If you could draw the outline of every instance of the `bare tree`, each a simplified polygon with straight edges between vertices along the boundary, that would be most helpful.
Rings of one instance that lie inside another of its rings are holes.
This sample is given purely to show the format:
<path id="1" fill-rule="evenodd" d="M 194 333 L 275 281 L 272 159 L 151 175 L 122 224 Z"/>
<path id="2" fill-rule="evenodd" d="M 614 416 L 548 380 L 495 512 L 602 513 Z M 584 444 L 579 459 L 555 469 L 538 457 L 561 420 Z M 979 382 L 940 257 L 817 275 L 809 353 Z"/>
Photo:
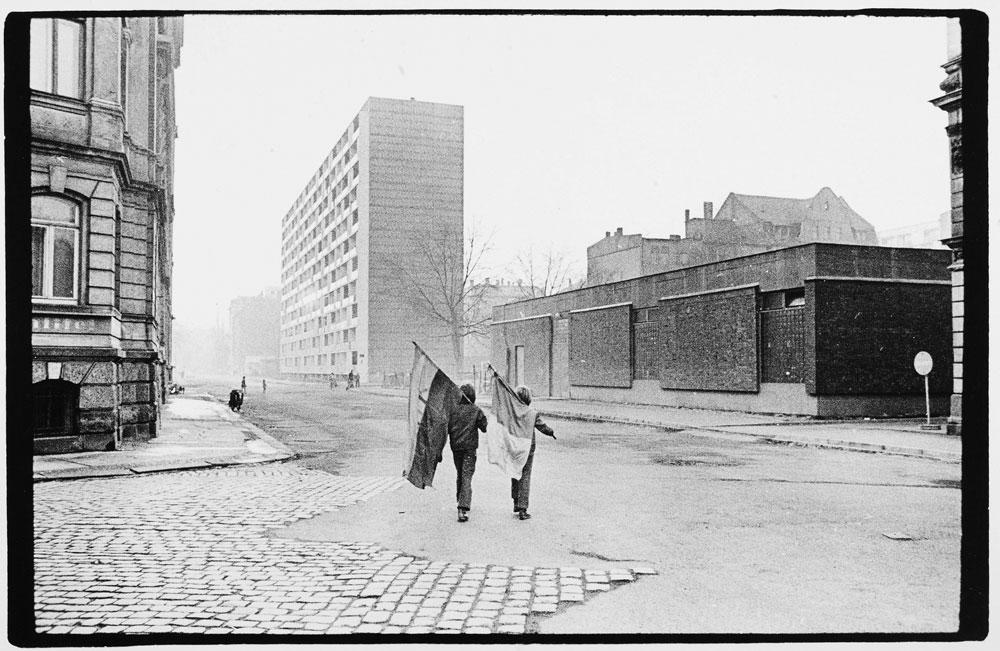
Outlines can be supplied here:
<path id="1" fill-rule="evenodd" d="M 565 255 L 561 252 L 557 251 L 550 245 L 546 251 L 537 251 L 531 246 L 518 252 L 513 259 L 514 275 L 520 279 L 523 298 L 533 298 L 545 296 L 569 289 L 571 284 L 570 267 Z"/>
<path id="2" fill-rule="evenodd" d="M 485 286 L 474 281 L 486 253 L 490 250 L 493 234 L 481 237 L 474 222 L 465 242 L 459 233 L 444 231 L 421 242 L 414 265 L 394 265 L 404 278 L 412 291 L 408 293 L 413 308 L 443 326 L 451 343 L 456 371 L 463 368 L 463 340 L 470 335 L 486 335 L 491 316 L 480 309 L 484 294 Z"/>

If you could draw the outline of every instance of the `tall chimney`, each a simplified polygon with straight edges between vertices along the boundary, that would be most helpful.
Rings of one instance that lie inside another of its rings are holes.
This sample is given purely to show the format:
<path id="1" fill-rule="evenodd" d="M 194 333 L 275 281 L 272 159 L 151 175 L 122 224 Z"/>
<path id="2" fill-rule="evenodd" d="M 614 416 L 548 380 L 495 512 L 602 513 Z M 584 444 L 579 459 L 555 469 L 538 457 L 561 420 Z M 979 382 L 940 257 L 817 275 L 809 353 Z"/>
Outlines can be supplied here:
<path id="1" fill-rule="evenodd" d="M 703 207 L 704 215 L 704 219 L 709 220 L 713 218 L 713 206 L 712 202 L 704 202 Z"/>
<path id="2" fill-rule="evenodd" d="M 685 208 L 684 213 L 684 220 L 686 224 L 690 219 L 690 210 Z"/>
<path id="3" fill-rule="evenodd" d="M 620 236 L 623 235 L 623 227 L 617 227 L 616 231 L 616 235 Z"/>
<path id="4" fill-rule="evenodd" d="M 611 232 L 610 231 L 606 231 L 606 233 L 605 237 L 608 238 L 611 236 Z"/>

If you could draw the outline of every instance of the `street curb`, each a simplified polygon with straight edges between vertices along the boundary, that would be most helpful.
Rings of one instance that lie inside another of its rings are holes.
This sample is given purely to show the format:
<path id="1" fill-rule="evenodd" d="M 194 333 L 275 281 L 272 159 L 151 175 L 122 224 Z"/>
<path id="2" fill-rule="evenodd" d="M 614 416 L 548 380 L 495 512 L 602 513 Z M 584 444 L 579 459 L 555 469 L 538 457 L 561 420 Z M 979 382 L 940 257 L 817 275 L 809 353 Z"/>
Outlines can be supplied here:
<path id="1" fill-rule="evenodd" d="M 237 419 L 244 428 L 248 430 L 251 436 L 262 441 L 283 457 L 271 459 L 267 461 L 278 461 L 296 457 L 296 453 L 291 449 L 242 416 L 238 411 L 235 415 Z M 215 401 L 225 405 L 227 401 L 210 393 L 206 393 Z M 237 465 L 235 464 L 226 464 L 229 465 Z"/>
<path id="2" fill-rule="evenodd" d="M 270 435 L 249 421 L 240 417 L 244 427 L 252 432 L 252 436 L 262 441 L 278 453 L 283 455 L 282 459 L 293 458 L 297 455 L 293 450 Z"/>
<path id="3" fill-rule="evenodd" d="M 296 454 L 287 446 L 274 438 L 252 423 L 237 414 L 237 419 L 244 432 L 250 436 L 250 440 L 259 440 L 273 450 L 273 454 L 255 454 L 247 449 L 243 454 L 225 458 L 214 457 L 202 459 L 189 459 L 175 462 L 165 461 L 155 464 L 113 467 L 95 467 L 78 470 L 41 471 L 33 473 L 33 483 L 100 478 L 135 477 L 155 473 L 174 472 L 241 465 L 253 465 L 283 461 L 295 458 Z M 219 401 L 217 397 L 212 396 L 212 401 Z"/>
<path id="4" fill-rule="evenodd" d="M 790 437 L 781 437 L 728 430 L 710 426 L 702 426 L 610 416 L 594 416 L 546 410 L 544 414 L 552 417 L 589 422 L 608 422 L 649 427 L 675 431 L 686 431 L 691 430 L 718 433 L 736 438 L 737 436 L 752 437 L 763 443 L 776 444 L 790 444 L 798 446 L 861 452 L 900 455 L 956 463 L 961 461 L 961 455 L 950 454 L 946 452 L 899 446 L 891 446 L 833 439 L 804 440 Z"/>

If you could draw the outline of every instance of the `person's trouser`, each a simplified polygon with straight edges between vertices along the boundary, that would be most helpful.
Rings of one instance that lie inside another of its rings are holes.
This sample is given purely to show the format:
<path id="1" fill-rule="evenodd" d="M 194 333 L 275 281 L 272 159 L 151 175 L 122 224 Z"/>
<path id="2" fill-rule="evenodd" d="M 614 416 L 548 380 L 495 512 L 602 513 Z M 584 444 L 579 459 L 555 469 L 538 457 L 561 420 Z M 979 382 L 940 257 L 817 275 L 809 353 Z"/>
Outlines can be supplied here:
<path id="1" fill-rule="evenodd" d="M 467 511 L 471 508 L 472 490 L 471 482 L 475 470 L 476 460 L 476 450 L 453 450 L 453 456 L 456 469 L 456 499 L 460 510 Z"/>
<path id="2" fill-rule="evenodd" d="M 526 463 L 522 471 L 521 480 L 511 479 L 511 496 L 516 510 L 520 510 L 527 511 L 529 500 L 531 474 L 533 462 L 533 456 L 535 449 L 535 445 L 533 441 Z"/>

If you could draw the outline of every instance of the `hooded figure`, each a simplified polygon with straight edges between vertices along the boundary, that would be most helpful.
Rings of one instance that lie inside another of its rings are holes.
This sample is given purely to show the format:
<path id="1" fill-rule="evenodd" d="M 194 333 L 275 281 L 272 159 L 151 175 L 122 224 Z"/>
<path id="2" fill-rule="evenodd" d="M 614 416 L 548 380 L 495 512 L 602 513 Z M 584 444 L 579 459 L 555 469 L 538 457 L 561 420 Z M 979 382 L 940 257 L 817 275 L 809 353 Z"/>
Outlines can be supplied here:
<path id="1" fill-rule="evenodd" d="M 535 447 L 534 429 L 555 439 L 554 431 L 543 421 L 533 408 L 528 414 L 534 416 L 533 423 L 531 445 L 527 460 L 522 470 L 520 479 L 511 479 L 511 495 L 513 502 L 514 512 L 520 520 L 527 520 L 532 516 L 527 512 L 529 500 L 531 474 Z M 525 405 L 530 405 L 532 400 L 531 392 L 528 387 L 521 385 L 516 388 L 515 392 L 519 400 Z"/>
<path id="2" fill-rule="evenodd" d="M 479 443 L 479 431 L 487 432 L 487 418 L 481 409 L 475 405 L 476 396 L 474 387 L 470 384 L 462 384 L 458 404 L 451 412 L 448 423 L 448 436 L 456 469 L 456 497 L 458 504 L 458 522 L 466 522 L 471 505 L 472 490 L 471 481 L 475 470 L 476 454 Z"/>

